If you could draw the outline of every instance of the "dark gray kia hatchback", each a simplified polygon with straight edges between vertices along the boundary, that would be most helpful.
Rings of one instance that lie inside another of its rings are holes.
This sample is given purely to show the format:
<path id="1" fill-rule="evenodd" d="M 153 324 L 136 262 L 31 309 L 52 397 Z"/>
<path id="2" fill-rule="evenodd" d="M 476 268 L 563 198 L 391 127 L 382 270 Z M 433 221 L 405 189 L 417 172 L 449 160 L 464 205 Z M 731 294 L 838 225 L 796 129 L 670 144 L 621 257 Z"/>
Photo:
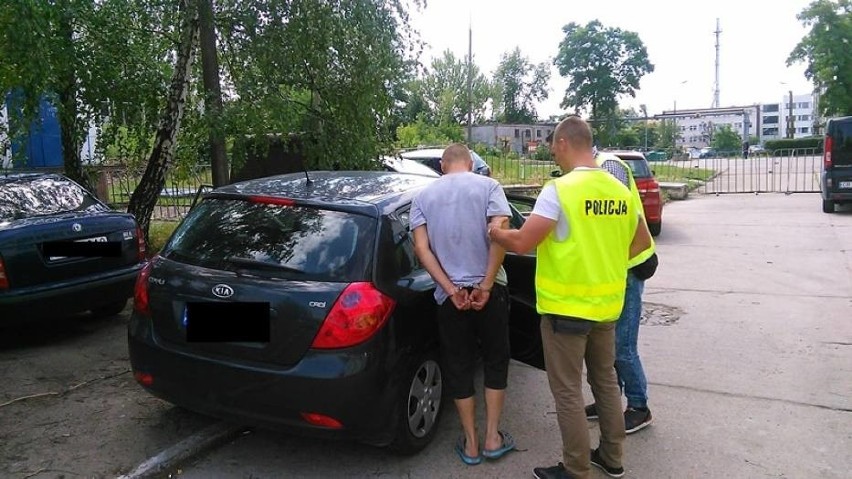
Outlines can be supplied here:
<path id="1" fill-rule="evenodd" d="M 436 178 L 387 172 L 316 172 L 264 178 L 222 187 L 206 195 L 181 224 L 161 252 L 142 271 L 136 284 L 134 310 L 129 326 L 129 352 L 135 379 L 149 392 L 182 407 L 246 424 L 324 436 L 346 438 L 391 448 L 402 453 L 415 453 L 431 442 L 442 408 L 442 375 L 438 359 L 433 280 L 418 263 L 408 229 L 408 212 L 414 194 Z M 533 290 L 534 256 L 507 255 L 512 314 L 511 333 L 513 357 L 542 368 L 543 364 Z M 512 224 L 519 227 L 524 217 L 514 210 Z"/>

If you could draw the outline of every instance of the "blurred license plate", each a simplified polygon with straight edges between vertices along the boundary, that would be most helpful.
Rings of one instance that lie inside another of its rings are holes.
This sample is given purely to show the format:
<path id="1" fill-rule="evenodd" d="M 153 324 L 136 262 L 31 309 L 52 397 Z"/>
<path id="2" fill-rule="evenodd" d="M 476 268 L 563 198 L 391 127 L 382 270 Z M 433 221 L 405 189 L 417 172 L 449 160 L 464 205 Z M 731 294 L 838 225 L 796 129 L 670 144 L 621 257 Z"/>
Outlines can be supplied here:
<path id="1" fill-rule="evenodd" d="M 93 242 L 104 243 L 108 242 L 107 236 L 97 236 L 99 237 L 94 237 L 75 240 L 75 242 Z M 55 261 L 69 258 L 67 256 L 50 256 L 48 261 Z"/>
<path id="2" fill-rule="evenodd" d="M 839 183 L 839 187 L 842 188 L 848 188 L 852 189 L 852 181 L 842 181 L 840 182 Z"/>

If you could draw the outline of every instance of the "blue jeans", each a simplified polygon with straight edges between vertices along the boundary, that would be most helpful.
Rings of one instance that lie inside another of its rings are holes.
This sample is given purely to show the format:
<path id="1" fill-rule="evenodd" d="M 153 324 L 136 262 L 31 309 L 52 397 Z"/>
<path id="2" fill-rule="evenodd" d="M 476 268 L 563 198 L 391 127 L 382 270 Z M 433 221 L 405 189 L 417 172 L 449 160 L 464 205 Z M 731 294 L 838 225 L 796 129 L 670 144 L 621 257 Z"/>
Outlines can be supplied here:
<path id="1" fill-rule="evenodd" d="M 615 365 L 619 384 L 627 400 L 627 406 L 633 408 L 647 408 L 647 382 L 638 352 L 637 343 L 642 307 L 642 294 L 644 287 L 644 281 L 638 279 L 632 273 L 628 273 L 625 300 L 620 317 L 616 324 L 616 356 Z"/>

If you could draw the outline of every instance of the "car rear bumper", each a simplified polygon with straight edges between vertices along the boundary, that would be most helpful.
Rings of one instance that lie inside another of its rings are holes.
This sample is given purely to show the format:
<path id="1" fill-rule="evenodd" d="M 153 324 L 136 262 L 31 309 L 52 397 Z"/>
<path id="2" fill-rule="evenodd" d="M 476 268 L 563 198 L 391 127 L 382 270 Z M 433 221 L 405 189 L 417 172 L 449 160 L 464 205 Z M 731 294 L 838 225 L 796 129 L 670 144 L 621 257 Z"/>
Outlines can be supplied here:
<path id="1" fill-rule="evenodd" d="M 659 197 L 653 199 L 646 196 L 643 200 L 643 207 L 645 218 L 648 223 L 660 223 L 662 220 L 662 203 Z"/>
<path id="2" fill-rule="evenodd" d="M 838 169 L 828 171 L 823 171 L 821 175 L 821 194 L 824 200 L 839 201 L 852 201 L 852 188 L 839 188 L 840 183 L 852 183 L 852 169 L 848 168 Z"/>
<path id="3" fill-rule="evenodd" d="M 384 354 L 363 348 L 346 352 L 337 351 L 329 352 L 310 351 L 299 363 L 289 367 L 254 364 L 222 358 L 214 358 L 175 349 L 164 344 L 153 331 L 150 318 L 134 313 L 129 326 L 129 353 L 132 370 L 152 375 L 152 383 L 144 388 L 150 393 L 169 402 L 195 411 L 241 424 L 291 432 L 303 435 L 327 438 L 352 439 L 382 446 L 390 443 L 394 435 L 396 403 L 400 386 L 394 387 Z M 313 425 L 304 420 L 300 413 L 318 413 L 338 420 L 344 427 L 335 429 Z"/>
<path id="4" fill-rule="evenodd" d="M 72 314 L 108 305 L 132 297 L 135 280 L 143 264 L 138 264 L 115 272 L 82 279 L 77 279 L 72 282 L 55 283 L 11 290 L 0 295 L 0 318 L 17 320 Z"/>

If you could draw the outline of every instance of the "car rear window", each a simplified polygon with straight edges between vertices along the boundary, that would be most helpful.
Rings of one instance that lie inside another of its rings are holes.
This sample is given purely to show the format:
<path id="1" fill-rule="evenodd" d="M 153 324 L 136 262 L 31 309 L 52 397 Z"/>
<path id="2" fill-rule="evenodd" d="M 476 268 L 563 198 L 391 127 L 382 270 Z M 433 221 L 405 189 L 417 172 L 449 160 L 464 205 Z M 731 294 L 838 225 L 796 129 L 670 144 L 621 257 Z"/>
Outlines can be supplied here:
<path id="1" fill-rule="evenodd" d="M 205 267 L 243 272 L 264 276 L 331 281 L 358 281 L 367 279 L 371 257 L 371 246 L 375 233 L 375 219 L 361 215 L 302 206 L 286 206 L 231 199 L 207 199 L 192 210 L 164 249 L 163 256 L 178 261 Z"/>
<path id="2" fill-rule="evenodd" d="M 832 120 L 832 124 L 830 130 L 830 134 L 832 137 L 832 160 L 834 164 L 847 165 L 852 165 L 852 117 L 836 120 Z"/>
<path id="3" fill-rule="evenodd" d="M 71 212 L 82 211 L 101 210 L 106 209 L 91 194 L 72 181 L 59 177 L 34 177 L 32 178 L 23 178 L 9 182 L 0 183 L 0 221 L 6 221 Z"/>
<path id="4" fill-rule="evenodd" d="M 639 158 L 627 156 L 619 156 L 631 169 L 635 178 L 649 178 L 653 176 L 651 171 L 646 160 Z"/>

